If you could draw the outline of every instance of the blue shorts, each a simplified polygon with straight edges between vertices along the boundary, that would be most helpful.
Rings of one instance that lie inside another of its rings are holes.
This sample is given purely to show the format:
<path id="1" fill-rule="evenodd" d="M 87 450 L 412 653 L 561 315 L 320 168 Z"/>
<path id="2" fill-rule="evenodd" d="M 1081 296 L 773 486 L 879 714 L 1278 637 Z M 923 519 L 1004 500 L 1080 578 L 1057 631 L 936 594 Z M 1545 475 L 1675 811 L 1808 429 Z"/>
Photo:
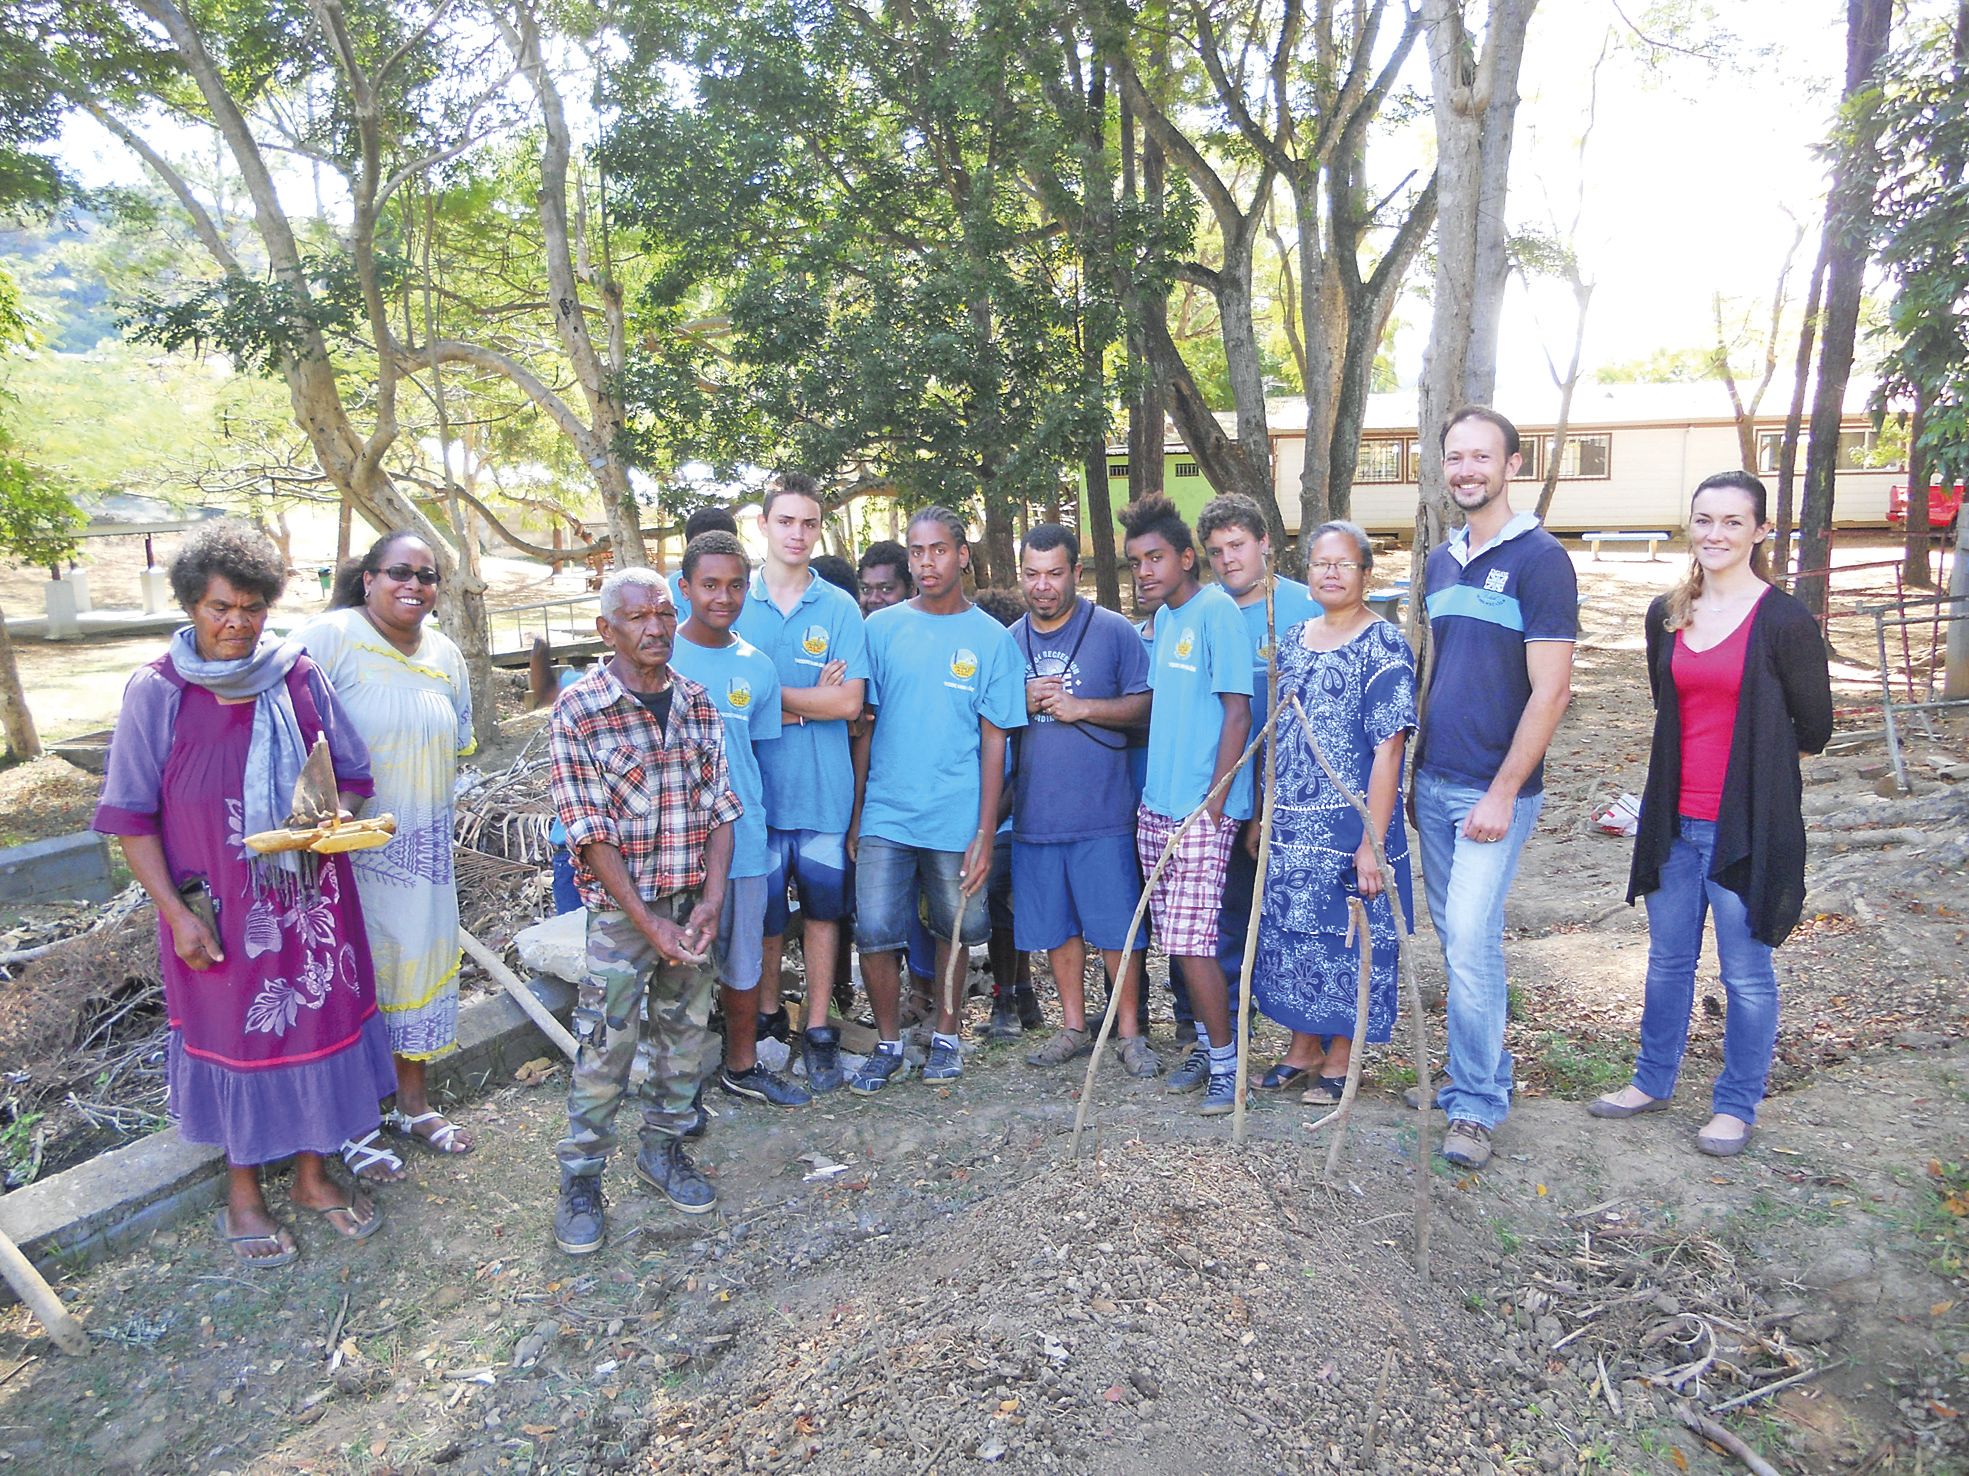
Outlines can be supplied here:
<path id="1" fill-rule="evenodd" d="M 961 888 L 963 854 L 902 845 L 878 837 L 864 837 L 860 842 L 856 869 L 855 942 L 868 953 L 906 950 L 919 886 L 927 909 L 928 928 L 934 937 L 950 940 L 960 904 L 963 912 L 962 943 L 985 943 L 990 931 L 988 908 L 982 894 L 964 903 Z"/>
<path id="2" fill-rule="evenodd" d="M 763 936 L 769 879 L 766 875 L 730 879 L 726 887 L 714 957 L 720 984 L 740 992 L 756 988 L 760 982 L 763 966 Z"/>
<path id="3" fill-rule="evenodd" d="M 1141 892 L 1141 876 L 1134 838 L 1125 834 L 1050 844 L 1021 843 L 1013 849 L 1012 882 L 1017 901 L 1014 929 L 1015 944 L 1022 951 L 1048 951 L 1081 936 L 1100 950 L 1117 951 L 1123 948 Z M 1147 947 L 1147 927 L 1137 934 L 1136 948 Z"/>
<path id="4" fill-rule="evenodd" d="M 780 938 L 785 932 L 789 914 L 787 899 L 789 885 L 797 890 L 801 909 L 809 920 L 827 923 L 841 921 L 851 913 L 853 902 L 853 869 L 847 859 L 844 834 L 806 830 L 768 829 L 768 844 L 773 854 L 773 868 L 768 875 L 764 935 Z"/>

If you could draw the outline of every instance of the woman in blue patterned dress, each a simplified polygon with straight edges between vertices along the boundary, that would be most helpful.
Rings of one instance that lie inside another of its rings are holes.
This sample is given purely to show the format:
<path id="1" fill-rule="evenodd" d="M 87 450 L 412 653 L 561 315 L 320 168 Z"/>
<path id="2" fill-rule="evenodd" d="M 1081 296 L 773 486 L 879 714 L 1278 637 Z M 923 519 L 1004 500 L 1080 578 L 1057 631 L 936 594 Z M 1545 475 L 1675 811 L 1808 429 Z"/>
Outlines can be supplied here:
<path id="1" fill-rule="evenodd" d="M 1349 1063 L 1357 1007 L 1358 945 L 1347 945 L 1350 896 L 1365 900 L 1373 949 L 1367 1041 L 1390 1040 L 1398 1004 L 1396 918 L 1357 812 L 1324 772 L 1295 713 L 1281 719 L 1277 732 L 1276 799 L 1253 986 L 1261 1012 L 1293 1032 L 1290 1050 L 1262 1082 L 1273 1089 L 1308 1081 L 1303 1100 L 1311 1104 L 1337 1103 Z M 1404 748 L 1417 720 L 1413 655 L 1397 627 L 1373 614 L 1364 599 L 1373 546 L 1358 525 L 1338 521 L 1320 526 L 1310 545 L 1307 582 L 1323 613 L 1280 634 L 1278 645 L 1280 706 L 1298 696 L 1321 750 L 1350 790 L 1365 799 L 1395 875 L 1405 928 L 1414 927 L 1408 847 L 1399 808 Z"/>

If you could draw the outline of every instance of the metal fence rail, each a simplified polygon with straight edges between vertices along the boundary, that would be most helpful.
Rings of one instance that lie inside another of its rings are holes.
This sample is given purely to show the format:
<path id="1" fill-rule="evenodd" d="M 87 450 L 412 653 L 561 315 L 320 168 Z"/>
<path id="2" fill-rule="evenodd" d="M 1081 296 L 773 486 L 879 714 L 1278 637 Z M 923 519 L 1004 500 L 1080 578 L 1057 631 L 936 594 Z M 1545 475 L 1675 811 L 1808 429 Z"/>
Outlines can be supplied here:
<path id="1" fill-rule="evenodd" d="M 1874 621 L 1885 735 L 1896 787 L 1902 794 L 1910 791 L 1900 740 L 1901 715 L 1914 714 L 1927 738 L 1938 739 L 1929 715 L 1938 711 L 1969 710 L 1969 697 L 1936 696 L 1946 665 L 1945 649 L 1949 627 L 1969 620 L 1969 595 L 1939 595 L 1897 601 L 1891 604 L 1866 607 L 1859 613 L 1870 614 Z M 1895 676 L 1888 659 L 1888 629 L 1897 630 L 1904 652 L 1908 646 L 1910 629 L 1926 628 L 1929 642 L 1925 682 L 1916 697 L 1915 662 L 1906 659 L 1902 673 L 1907 696 L 1897 700 Z"/>

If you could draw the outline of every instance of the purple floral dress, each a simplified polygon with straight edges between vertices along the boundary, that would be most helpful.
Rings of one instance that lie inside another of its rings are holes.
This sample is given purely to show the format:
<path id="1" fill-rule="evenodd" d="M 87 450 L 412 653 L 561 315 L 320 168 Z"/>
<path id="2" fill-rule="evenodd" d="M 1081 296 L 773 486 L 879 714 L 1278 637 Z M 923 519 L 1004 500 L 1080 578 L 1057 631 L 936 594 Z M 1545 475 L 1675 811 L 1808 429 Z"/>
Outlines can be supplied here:
<path id="1" fill-rule="evenodd" d="M 244 776 L 255 704 L 226 704 L 181 676 L 166 655 L 137 671 L 126 689 L 93 828 L 108 835 L 159 835 L 173 886 L 201 876 L 217 902 L 222 964 L 199 973 L 177 958 L 169 928 L 160 920 L 160 953 L 170 1037 L 167 1076 L 170 1110 L 185 1140 L 222 1146 L 233 1165 L 265 1164 L 304 1151 L 328 1154 L 377 1125 L 379 1100 L 396 1089 L 387 1033 L 377 1009 L 373 969 L 348 856 L 303 859 L 300 877 L 254 859 L 242 844 Z M 285 678 L 302 736 L 327 735 L 339 786 L 345 792 L 369 792 L 368 756 L 319 669 L 303 656 Z"/>

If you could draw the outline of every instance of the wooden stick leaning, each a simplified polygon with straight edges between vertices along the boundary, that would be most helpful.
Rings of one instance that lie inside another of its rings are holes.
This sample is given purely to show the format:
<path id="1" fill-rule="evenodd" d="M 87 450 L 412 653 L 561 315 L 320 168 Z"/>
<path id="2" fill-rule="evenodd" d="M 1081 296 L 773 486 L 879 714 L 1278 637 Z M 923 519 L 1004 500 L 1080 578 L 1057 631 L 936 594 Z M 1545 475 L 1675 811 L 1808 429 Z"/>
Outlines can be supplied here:
<path id="1" fill-rule="evenodd" d="M 1360 961 L 1357 986 L 1357 1009 L 1348 1070 L 1340 1100 L 1331 1111 L 1310 1125 L 1309 1131 L 1316 1131 L 1330 1122 L 1335 1125 L 1322 1176 L 1329 1181 L 1333 1179 L 1362 1071 L 1367 1016 L 1369 1011 L 1372 964 L 1372 941 L 1365 907 L 1358 897 L 1351 895 L 1348 899 L 1349 917 L 1348 944 L 1358 935 L 1360 942 Z"/>
<path id="2" fill-rule="evenodd" d="M 4 1232 L 0 1232 L 0 1270 L 21 1301 L 42 1324 L 57 1347 L 64 1353 L 79 1356 L 87 1353 L 89 1346 L 86 1333 L 39 1272 Z"/>
<path id="3" fill-rule="evenodd" d="M 495 953 L 461 926 L 459 930 L 459 941 L 462 949 L 490 975 L 541 1030 L 571 1061 L 577 1058 L 577 1046 L 573 1037 L 531 990 Z"/>
<path id="4" fill-rule="evenodd" d="M 1403 979 L 1412 1032 L 1411 1047 L 1418 1078 L 1415 1232 L 1415 1251 L 1418 1273 L 1427 1281 L 1429 1256 L 1430 1113 L 1433 1107 L 1433 1092 L 1430 1085 L 1426 1027 L 1419 981 L 1415 973 L 1410 937 L 1397 915 L 1395 931 L 1398 962 Z M 1363 799 L 1346 785 L 1325 755 L 1299 697 L 1295 693 L 1288 704 L 1297 715 L 1311 752 L 1329 779 L 1359 815 L 1386 892 L 1390 894 L 1391 906 L 1397 905 L 1396 880 L 1385 851 L 1383 837 L 1375 833 L 1372 815 Z"/>
<path id="5" fill-rule="evenodd" d="M 1249 1040 L 1252 1002 L 1247 992 L 1251 989 L 1259 933 L 1273 822 L 1275 786 L 1275 743 L 1266 743 L 1264 752 L 1263 795 L 1259 810 L 1259 842 L 1252 896 L 1241 963 L 1235 1025 L 1237 1047 L 1232 1142 L 1241 1145 L 1246 1134 Z M 1274 595 L 1276 574 L 1266 577 L 1266 675 L 1268 715 L 1278 709 L 1277 631 Z"/>
<path id="6" fill-rule="evenodd" d="M 1174 854 L 1183 835 L 1205 814 L 1211 801 L 1221 797 L 1277 721 L 1280 714 L 1274 709 L 1258 732 L 1252 736 L 1236 763 L 1214 784 L 1201 803 L 1185 817 L 1170 837 L 1144 883 L 1121 954 L 1124 970 L 1133 954 L 1154 886 Z M 1107 1007 L 1090 1053 L 1070 1141 L 1070 1153 L 1076 1156 L 1090 1106 L 1100 1057 L 1117 1019 L 1122 992 L 1118 985 L 1110 991 Z M 1146 969 L 1140 987 L 1147 988 Z"/>
<path id="7" fill-rule="evenodd" d="M 947 945 L 947 957 L 943 990 L 946 1013 L 957 1014 L 958 1004 L 955 987 L 961 958 L 968 962 L 969 948 L 962 943 L 963 925 L 970 898 L 960 890 L 959 901 L 952 929 L 952 936 Z M 961 1017 L 958 1025 L 961 1032 L 962 1024 Z"/>

